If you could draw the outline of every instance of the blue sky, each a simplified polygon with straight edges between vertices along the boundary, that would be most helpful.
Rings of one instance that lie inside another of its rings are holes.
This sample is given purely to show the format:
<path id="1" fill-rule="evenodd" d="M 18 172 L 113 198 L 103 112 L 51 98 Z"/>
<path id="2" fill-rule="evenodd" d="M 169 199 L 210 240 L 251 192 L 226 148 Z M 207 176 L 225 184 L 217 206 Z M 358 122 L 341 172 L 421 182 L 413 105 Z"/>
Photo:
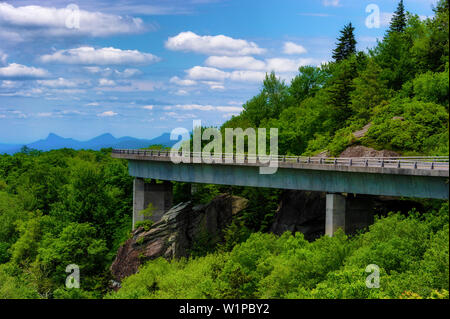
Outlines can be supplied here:
<path id="1" fill-rule="evenodd" d="M 375 45 L 377 38 L 383 37 L 391 15 L 397 5 L 397 0 L 280 0 L 276 1 L 228 0 L 86 1 L 16 1 L 0 2 L 0 143 L 26 143 L 45 137 L 51 132 L 67 137 L 85 140 L 107 132 L 117 137 L 124 136 L 151 138 L 178 127 L 192 128 L 192 119 L 200 119 L 204 125 L 219 125 L 241 110 L 242 104 L 259 91 L 265 73 L 273 70 L 283 79 L 290 81 L 300 65 L 318 65 L 329 60 L 340 29 L 350 21 L 355 25 L 358 49 L 363 50 Z M 422 17 L 431 16 L 434 0 L 404 0 L 407 10 Z M 376 4 L 380 10 L 380 28 L 368 28 L 365 23 L 368 15 L 365 8 L 370 4 Z"/>

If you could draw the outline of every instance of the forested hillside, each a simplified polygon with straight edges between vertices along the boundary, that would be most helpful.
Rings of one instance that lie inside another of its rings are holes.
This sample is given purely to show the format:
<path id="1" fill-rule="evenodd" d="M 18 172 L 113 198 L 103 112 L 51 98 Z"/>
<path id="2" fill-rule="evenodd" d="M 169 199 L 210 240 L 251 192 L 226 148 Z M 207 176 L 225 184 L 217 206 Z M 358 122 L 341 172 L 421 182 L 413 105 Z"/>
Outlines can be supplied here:
<path id="1" fill-rule="evenodd" d="M 423 215 L 413 211 L 407 216 L 395 213 L 379 219 L 365 232 L 352 236 L 341 233 L 334 237 L 324 237 L 312 242 L 306 241 L 300 233 L 278 237 L 267 232 L 279 202 L 280 190 L 200 185 L 192 201 L 204 204 L 220 193 L 229 192 L 249 199 L 248 206 L 225 231 L 225 240 L 216 247 L 201 246 L 189 259 L 168 261 L 161 258 L 150 261 L 136 274 L 125 279 L 119 291 L 112 291 L 110 285 L 112 279 L 109 268 L 121 243 L 127 240 L 131 230 L 132 178 L 128 175 L 127 162 L 110 158 L 110 148 L 99 151 L 76 151 L 69 149 L 46 152 L 25 149 L 14 155 L 0 155 L 0 298 L 344 298 L 448 298 L 449 282 L 449 202 L 421 200 L 428 213 Z M 449 155 L 449 1 L 440 0 L 435 10 L 435 16 L 424 20 L 399 8 L 384 39 L 367 52 L 356 51 L 357 32 L 350 23 L 341 30 L 333 55 L 334 61 L 318 67 L 311 66 L 301 67 L 297 76 L 289 83 L 282 82 L 274 73 L 267 75 L 260 92 L 245 103 L 241 114 L 232 118 L 220 128 L 279 127 L 279 153 L 291 155 L 313 155 L 324 152 L 335 157 L 349 146 L 356 145 L 395 151 L 403 155 Z M 365 285 L 365 267 L 376 263 L 381 269 L 382 284 L 380 289 L 367 289 Z M 65 289 L 66 266 L 75 263 L 81 267 L 81 289 Z M 191 199 L 184 183 L 174 183 L 174 203 Z M 368 125 L 368 132 L 361 138 L 356 138 L 352 133 Z"/>

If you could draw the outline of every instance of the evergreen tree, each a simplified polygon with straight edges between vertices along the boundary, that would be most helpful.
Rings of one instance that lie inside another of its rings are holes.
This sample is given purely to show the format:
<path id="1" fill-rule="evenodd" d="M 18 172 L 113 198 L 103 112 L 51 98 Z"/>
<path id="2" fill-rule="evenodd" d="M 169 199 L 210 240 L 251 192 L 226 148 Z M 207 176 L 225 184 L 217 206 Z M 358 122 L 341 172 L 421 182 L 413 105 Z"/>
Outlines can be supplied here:
<path id="1" fill-rule="evenodd" d="M 356 52 L 356 42 L 354 34 L 354 28 L 351 23 L 347 24 L 341 31 L 341 35 L 338 39 L 337 47 L 333 51 L 333 59 L 337 62 L 341 61 L 346 59 Z"/>
<path id="2" fill-rule="evenodd" d="M 405 8 L 403 2 L 403 0 L 400 0 L 400 1 L 397 8 L 391 21 L 389 32 L 389 33 L 396 32 L 402 32 L 406 29 L 407 20 L 405 12 Z"/>

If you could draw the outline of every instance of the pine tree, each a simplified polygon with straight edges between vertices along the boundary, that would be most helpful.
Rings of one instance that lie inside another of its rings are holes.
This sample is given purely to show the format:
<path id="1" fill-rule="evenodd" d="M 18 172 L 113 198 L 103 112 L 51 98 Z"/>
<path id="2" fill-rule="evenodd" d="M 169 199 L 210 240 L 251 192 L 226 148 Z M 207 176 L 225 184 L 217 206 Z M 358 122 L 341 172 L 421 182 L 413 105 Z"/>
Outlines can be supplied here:
<path id="1" fill-rule="evenodd" d="M 356 52 L 356 42 L 354 34 L 355 29 L 352 25 L 352 23 L 347 24 L 341 31 L 341 35 L 338 39 L 337 47 L 333 51 L 333 59 L 337 62 L 341 61 L 346 59 Z"/>
<path id="2" fill-rule="evenodd" d="M 391 21 L 389 32 L 389 33 L 396 32 L 403 32 L 405 29 L 407 24 L 407 20 L 405 12 L 405 8 L 403 2 L 403 0 L 400 0 L 400 1 L 397 8 Z"/>

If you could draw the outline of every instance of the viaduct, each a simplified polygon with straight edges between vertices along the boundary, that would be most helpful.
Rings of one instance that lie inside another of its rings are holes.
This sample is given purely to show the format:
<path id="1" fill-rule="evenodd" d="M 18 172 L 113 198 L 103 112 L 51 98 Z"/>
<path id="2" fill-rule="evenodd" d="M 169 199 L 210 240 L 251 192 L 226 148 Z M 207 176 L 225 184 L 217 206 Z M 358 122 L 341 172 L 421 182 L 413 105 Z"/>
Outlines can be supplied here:
<path id="1" fill-rule="evenodd" d="M 186 161 L 176 164 L 172 159 L 170 152 L 153 150 L 113 150 L 112 157 L 129 160 L 129 174 L 134 177 L 133 212 L 133 229 L 136 222 L 145 218 L 139 212 L 152 203 L 155 209 L 152 219 L 156 222 L 172 206 L 172 186 L 171 181 L 271 188 L 326 192 L 326 211 L 325 234 L 332 236 L 338 228 L 346 229 L 346 197 L 341 194 L 360 194 L 403 197 L 445 199 L 449 199 L 449 157 L 350 158 L 328 158 L 279 156 L 271 159 L 278 167 L 274 174 L 261 174 L 259 168 L 270 165 L 259 156 L 224 154 L 214 155 L 212 160 L 203 160 L 201 154 L 192 153 L 180 155 Z M 146 183 L 143 179 L 152 179 L 152 183 Z M 197 154 L 199 161 L 192 160 Z M 164 183 L 156 183 L 155 180 L 162 180 Z"/>

